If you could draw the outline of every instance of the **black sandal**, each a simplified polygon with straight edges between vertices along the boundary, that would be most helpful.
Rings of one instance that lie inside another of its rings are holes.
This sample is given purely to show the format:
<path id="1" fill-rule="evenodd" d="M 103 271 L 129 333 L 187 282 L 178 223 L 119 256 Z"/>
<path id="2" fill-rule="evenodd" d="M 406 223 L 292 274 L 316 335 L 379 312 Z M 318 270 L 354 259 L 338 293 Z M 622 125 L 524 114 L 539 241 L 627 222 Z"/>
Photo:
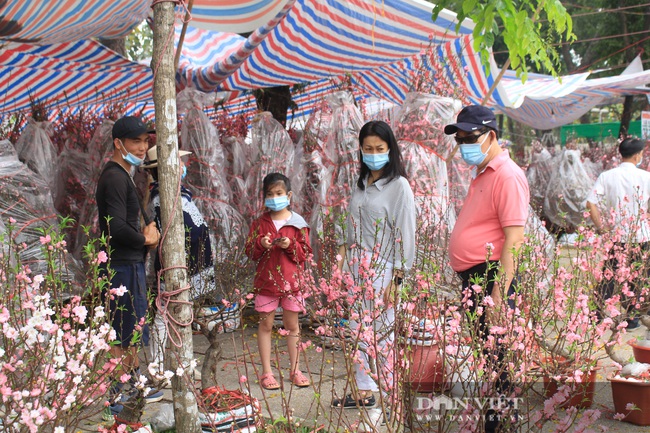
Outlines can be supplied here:
<path id="1" fill-rule="evenodd" d="M 338 408 L 345 408 L 370 407 L 374 407 L 376 403 L 374 395 L 370 395 L 365 397 L 358 400 L 354 399 L 350 393 L 343 399 L 336 399 L 332 400 L 331 407 Z"/>

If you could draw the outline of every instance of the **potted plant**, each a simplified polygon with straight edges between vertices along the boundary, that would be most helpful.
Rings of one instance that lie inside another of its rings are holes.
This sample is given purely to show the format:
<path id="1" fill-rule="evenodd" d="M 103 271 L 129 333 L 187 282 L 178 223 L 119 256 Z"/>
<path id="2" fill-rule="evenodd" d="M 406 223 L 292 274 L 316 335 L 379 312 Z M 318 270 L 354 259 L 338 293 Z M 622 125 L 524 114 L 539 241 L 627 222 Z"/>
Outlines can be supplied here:
<path id="1" fill-rule="evenodd" d="M 634 356 L 636 361 L 642 363 L 650 363 L 650 331 L 647 331 L 644 337 L 645 338 L 633 339 L 628 342 L 633 349 Z"/>
<path id="2" fill-rule="evenodd" d="M 612 394 L 616 413 L 615 417 L 624 421 L 637 425 L 646 426 L 650 425 L 650 364 L 636 362 L 625 365 L 618 374 L 609 379 L 612 387 Z"/>

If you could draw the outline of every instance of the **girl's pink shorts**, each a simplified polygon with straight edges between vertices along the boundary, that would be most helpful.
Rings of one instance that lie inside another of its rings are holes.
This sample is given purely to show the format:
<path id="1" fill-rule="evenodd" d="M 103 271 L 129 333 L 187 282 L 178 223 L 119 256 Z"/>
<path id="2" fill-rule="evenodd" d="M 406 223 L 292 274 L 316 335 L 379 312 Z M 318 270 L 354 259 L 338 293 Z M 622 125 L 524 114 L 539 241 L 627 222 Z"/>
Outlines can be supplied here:
<path id="1" fill-rule="evenodd" d="M 285 310 L 295 312 L 304 312 L 304 301 L 293 296 L 292 295 L 280 297 L 270 296 L 258 294 L 255 299 L 255 311 L 262 313 L 268 313 L 276 310 L 279 305 Z"/>

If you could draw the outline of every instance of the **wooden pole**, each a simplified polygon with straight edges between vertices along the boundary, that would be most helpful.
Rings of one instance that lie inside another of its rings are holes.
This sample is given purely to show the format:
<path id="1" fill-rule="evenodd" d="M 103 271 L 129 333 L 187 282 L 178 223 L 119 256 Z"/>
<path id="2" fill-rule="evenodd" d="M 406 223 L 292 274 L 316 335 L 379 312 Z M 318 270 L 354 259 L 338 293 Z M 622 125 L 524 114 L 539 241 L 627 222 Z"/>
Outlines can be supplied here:
<path id="1" fill-rule="evenodd" d="M 180 195 L 180 160 L 178 148 L 174 55 L 174 2 L 165 1 L 154 4 L 154 23 L 152 68 L 154 72 L 154 102 L 155 106 L 159 185 L 161 204 L 162 261 L 164 268 L 165 291 L 172 294 L 169 306 L 169 337 L 171 349 L 166 355 L 170 358 L 171 370 L 176 373 L 181 368 L 184 372 L 183 376 L 174 375 L 172 379 L 172 389 L 176 429 L 177 433 L 197 433 L 201 432 L 197 403 L 194 391 L 194 372 L 191 366 L 194 354 L 191 328 L 192 312 L 192 305 L 189 301 L 189 291 L 180 289 L 189 287 L 186 269 L 185 236 Z"/>
<path id="2" fill-rule="evenodd" d="M 174 60 L 174 64 L 175 70 L 178 70 L 178 67 L 183 44 L 189 20 L 190 20 L 192 7 L 193 7 L 194 0 L 189 0 L 188 6 L 180 36 L 179 37 L 179 41 L 177 46 Z"/>

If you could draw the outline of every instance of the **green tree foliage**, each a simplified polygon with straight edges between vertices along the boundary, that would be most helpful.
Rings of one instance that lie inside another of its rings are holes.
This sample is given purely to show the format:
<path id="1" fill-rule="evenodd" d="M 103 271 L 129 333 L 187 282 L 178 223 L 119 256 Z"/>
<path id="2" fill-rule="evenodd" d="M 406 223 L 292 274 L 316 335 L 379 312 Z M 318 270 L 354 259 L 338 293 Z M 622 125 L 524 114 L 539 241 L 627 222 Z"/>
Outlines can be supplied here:
<path id="1" fill-rule="evenodd" d="M 452 10 L 458 14 L 459 27 L 464 18 L 470 18 L 475 24 L 473 35 L 474 39 L 474 47 L 480 54 L 484 65 L 488 65 L 489 53 L 497 38 L 501 38 L 508 51 L 508 59 L 505 66 L 511 66 L 524 81 L 529 70 L 527 62 L 531 62 L 537 70 L 544 70 L 556 76 L 560 67 L 560 54 L 552 42 L 560 40 L 570 41 L 574 39 L 572 18 L 559 0 L 465 0 L 461 2 L 457 0 L 438 0 L 433 10 L 432 19 L 436 20 L 443 7 Z"/>
<path id="2" fill-rule="evenodd" d="M 150 58 L 152 57 L 153 47 L 153 33 L 147 22 L 143 22 L 135 28 L 133 30 L 126 38 L 126 53 L 128 58 L 133 61 L 138 61 Z"/>
<path id="3" fill-rule="evenodd" d="M 567 10 L 574 19 L 575 25 L 576 41 L 571 44 L 562 44 L 563 73 L 598 71 L 606 75 L 616 75 L 621 73 L 623 68 L 640 52 L 650 52 L 650 4 L 645 0 L 573 0 L 571 4 L 567 6 Z"/>

